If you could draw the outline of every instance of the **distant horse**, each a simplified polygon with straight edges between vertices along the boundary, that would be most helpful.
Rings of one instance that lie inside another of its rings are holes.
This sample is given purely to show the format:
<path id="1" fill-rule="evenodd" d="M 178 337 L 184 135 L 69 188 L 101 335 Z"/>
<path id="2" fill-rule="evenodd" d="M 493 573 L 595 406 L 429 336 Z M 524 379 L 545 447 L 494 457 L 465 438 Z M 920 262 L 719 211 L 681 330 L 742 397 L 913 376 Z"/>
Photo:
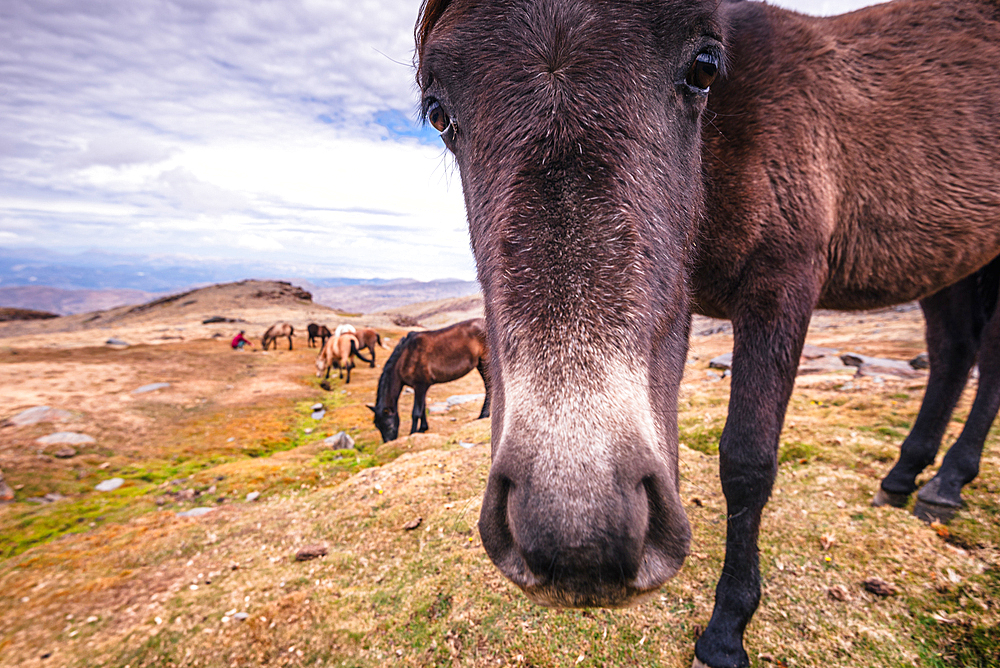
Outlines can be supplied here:
<path id="1" fill-rule="evenodd" d="M 360 353 L 358 337 L 351 333 L 346 333 L 336 337 L 332 337 L 324 346 L 316 360 L 316 377 L 322 377 L 329 378 L 331 368 L 337 367 L 339 371 L 339 378 L 344 378 L 344 371 L 346 370 L 346 384 L 350 383 L 351 369 L 355 366 L 353 360 L 354 355 L 366 362 L 371 362 Z"/>
<path id="2" fill-rule="evenodd" d="M 368 349 L 371 355 L 371 360 L 370 365 L 373 369 L 376 365 L 375 358 L 375 346 L 377 345 L 388 350 L 388 345 L 384 344 L 380 335 L 377 331 L 371 328 L 364 327 L 357 330 L 356 334 L 360 344 L 360 349 Z"/>
<path id="3" fill-rule="evenodd" d="M 936 453 L 974 362 L 981 370 L 976 398 L 963 430 L 934 477 L 918 492 L 915 513 L 945 520 L 962 505 L 961 489 L 978 475 L 983 444 L 1000 404 L 1000 111 L 1000 11 L 997 0 L 899 0 L 828 18 L 809 17 L 760 2 L 681 0 L 603 2 L 599 0 L 425 0 L 417 27 L 417 75 L 423 113 L 457 160 L 484 303 L 498 416 L 492 422 L 492 462 L 479 523 L 483 546 L 498 568 L 537 602 L 561 607 L 621 606 L 651 595 L 679 570 L 689 551 L 691 532 L 679 491 L 677 397 L 687 353 L 691 311 L 732 320 L 734 341 L 730 411 L 719 445 L 720 479 L 726 502 L 726 553 L 711 619 L 695 644 L 696 666 L 749 666 L 742 636 L 761 599 L 758 542 L 761 516 L 777 474 L 779 438 L 813 309 L 869 309 L 919 299 L 926 319 L 930 374 L 923 404 L 893 469 L 884 477 L 875 503 L 905 505 Z"/>
<path id="4" fill-rule="evenodd" d="M 414 400 L 412 414 L 411 433 L 424 432 L 429 428 L 425 407 L 426 395 L 429 385 L 453 381 L 478 368 L 484 382 L 486 395 L 479 418 L 490 417 L 490 384 L 487 366 L 487 348 L 483 318 L 477 318 L 458 323 L 439 330 L 410 332 L 397 345 L 386 362 L 379 380 L 376 404 L 368 407 L 374 414 L 374 421 L 385 442 L 397 439 L 399 428 L 398 401 L 403 385 L 414 388 Z"/>
<path id="5" fill-rule="evenodd" d="M 292 350 L 292 338 L 294 333 L 294 329 L 292 325 L 286 322 L 278 322 L 270 327 L 264 334 L 262 338 L 262 348 L 266 351 L 269 345 L 273 343 L 274 350 L 277 350 L 277 338 L 282 337 L 288 337 L 289 346 L 289 350 Z"/>
<path id="6" fill-rule="evenodd" d="M 315 347 L 315 343 L 317 338 L 321 339 L 319 346 L 321 349 L 325 346 L 327 339 L 331 337 L 331 332 L 327 326 L 314 323 L 310 323 L 307 327 L 308 335 L 308 347 Z"/>

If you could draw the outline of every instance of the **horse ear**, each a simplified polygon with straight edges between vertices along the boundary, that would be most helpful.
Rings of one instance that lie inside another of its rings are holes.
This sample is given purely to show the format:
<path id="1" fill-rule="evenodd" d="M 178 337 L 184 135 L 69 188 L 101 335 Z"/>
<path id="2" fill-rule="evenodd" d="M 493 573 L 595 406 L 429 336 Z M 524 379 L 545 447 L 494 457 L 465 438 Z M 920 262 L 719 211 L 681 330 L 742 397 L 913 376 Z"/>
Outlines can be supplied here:
<path id="1" fill-rule="evenodd" d="M 376 409 L 374 406 L 366 404 L 365 406 L 374 413 L 377 413 Z"/>

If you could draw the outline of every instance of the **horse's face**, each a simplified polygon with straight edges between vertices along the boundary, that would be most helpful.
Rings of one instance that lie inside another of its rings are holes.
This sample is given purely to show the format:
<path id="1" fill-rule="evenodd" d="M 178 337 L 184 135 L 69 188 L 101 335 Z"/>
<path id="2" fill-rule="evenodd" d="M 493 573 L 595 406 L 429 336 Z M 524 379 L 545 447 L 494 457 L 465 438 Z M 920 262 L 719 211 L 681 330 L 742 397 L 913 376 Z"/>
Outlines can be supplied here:
<path id="1" fill-rule="evenodd" d="M 493 460 L 479 525 L 485 548 L 498 567 L 538 603 L 565 606 L 622 605 L 656 589 L 679 569 L 688 550 L 690 531 L 678 493 L 676 397 L 687 346 L 689 307 L 686 282 L 701 199 L 700 117 L 722 56 L 721 26 L 713 13 L 715 1 L 608 3 L 585 0 L 517 0 L 505 3 L 429 0 L 418 33 L 418 74 L 424 112 L 457 160 L 463 184 L 472 244 L 484 293 L 494 395 Z"/>
<path id="2" fill-rule="evenodd" d="M 380 432 L 384 442 L 395 440 L 398 436 L 400 418 L 398 412 L 389 407 L 385 407 L 378 411 L 375 407 L 368 406 L 374 412 L 374 423 Z"/>

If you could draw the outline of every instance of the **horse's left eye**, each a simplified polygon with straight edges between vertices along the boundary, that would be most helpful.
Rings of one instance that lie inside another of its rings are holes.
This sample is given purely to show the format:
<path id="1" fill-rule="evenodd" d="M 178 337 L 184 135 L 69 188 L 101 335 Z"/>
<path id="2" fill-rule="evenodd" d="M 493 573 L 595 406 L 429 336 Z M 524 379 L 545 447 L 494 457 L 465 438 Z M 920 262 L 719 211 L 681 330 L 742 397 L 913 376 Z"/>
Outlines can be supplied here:
<path id="1" fill-rule="evenodd" d="M 446 131 L 451 124 L 451 119 L 449 115 L 442 105 L 436 99 L 428 106 L 426 114 L 428 121 L 435 129 L 442 133 Z"/>
<path id="2" fill-rule="evenodd" d="M 700 91 L 707 91 L 717 76 L 719 67 L 719 62 L 717 57 L 710 53 L 703 52 L 698 54 L 689 69 L 686 79 L 686 83 L 690 86 Z"/>

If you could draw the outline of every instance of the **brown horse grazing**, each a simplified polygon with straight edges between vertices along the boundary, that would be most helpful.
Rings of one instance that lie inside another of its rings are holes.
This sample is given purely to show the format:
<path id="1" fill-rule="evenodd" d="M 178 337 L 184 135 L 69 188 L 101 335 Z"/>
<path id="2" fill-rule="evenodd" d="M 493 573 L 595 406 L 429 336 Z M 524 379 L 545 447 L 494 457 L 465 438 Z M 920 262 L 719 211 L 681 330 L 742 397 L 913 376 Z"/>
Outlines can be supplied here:
<path id="1" fill-rule="evenodd" d="M 311 323 L 307 326 L 308 338 L 308 347 L 315 347 L 316 339 L 319 338 L 321 339 L 319 346 L 321 349 L 325 346 L 327 339 L 331 337 L 331 332 L 327 326 L 315 323 Z"/>
<path id="2" fill-rule="evenodd" d="M 375 346 L 377 345 L 388 350 L 388 345 L 384 344 L 380 335 L 377 331 L 371 328 L 364 327 L 357 330 L 356 335 L 360 343 L 360 349 L 368 349 L 371 355 L 371 360 L 370 365 L 372 369 L 376 366 L 375 357 Z"/>
<path id="3" fill-rule="evenodd" d="M 339 378 L 344 378 L 344 371 L 346 370 L 346 384 L 350 383 L 351 370 L 355 366 L 353 360 L 354 355 L 366 362 L 371 362 L 360 353 L 360 344 L 357 337 L 351 333 L 345 333 L 339 337 L 331 338 L 324 346 L 316 360 L 316 377 L 322 377 L 329 378 L 331 368 L 337 367 L 339 371 Z"/>
<path id="4" fill-rule="evenodd" d="M 379 380 L 375 406 L 367 406 L 374 412 L 374 421 L 385 442 L 397 439 L 399 429 L 398 400 L 404 384 L 414 388 L 411 433 L 424 432 L 429 429 L 426 413 L 426 394 L 430 385 L 449 382 L 460 378 L 477 368 L 485 384 L 485 397 L 479 418 L 489 417 L 491 392 L 487 364 L 487 347 L 483 318 L 475 318 L 437 330 L 409 333 L 398 343 L 386 362 Z"/>
<path id="5" fill-rule="evenodd" d="M 922 409 L 877 500 L 902 505 L 935 453 L 973 361 L 980 363 L 979 391 L 965 428 L 936 475 L 919 493 L 919 513 L 943 516 L 961 504 L 960 489 L 977 475 L 982 443 L 1000 403 L 1000 317 L 996 308 L 1000 269 L 1000 9 L 995 0 L 901 0 L 830 18 L 809 17 L 761 3 L 720 0 L 509 0 L 500 4 L 470 0 L 426 0 L 417 27 L 417 76 L 424 114 L 458 162 L 484 302 L 498 419 L 493 419 L 492 463 L 479 524 L 485 549 L 498 568 L 538 603 L 565 606 L 619 606 L 652 593 L 682 566 L 691 536 L 678 490 L 677 395 L 687 349 L 691 310 L 733 320 L 734 356 L 729 414 L 719 445 L 721 482 L 728 506 L 726 556 L 711 619 L 695 646 L 695 665 L 748 666 L 742 635 L 760 601 L 757 535 L 776 474 L 778 441 L 812 309 L 868 309 L 919 298 L 926 317 L 931 374 Z"/>
<path id="6" fill-rule="evenodd" d="M 294 334 L 294 329 L 292 325 L 286 322 L 278 322 L 271 326 L 265 333 L 262 338 L 262 347 L 266 352 L 268 345 L 272 343 L 275 350 L 277 349 L 277 338 L 288 336 L 289 350 L 292 350 L 292 338 Z"/>

